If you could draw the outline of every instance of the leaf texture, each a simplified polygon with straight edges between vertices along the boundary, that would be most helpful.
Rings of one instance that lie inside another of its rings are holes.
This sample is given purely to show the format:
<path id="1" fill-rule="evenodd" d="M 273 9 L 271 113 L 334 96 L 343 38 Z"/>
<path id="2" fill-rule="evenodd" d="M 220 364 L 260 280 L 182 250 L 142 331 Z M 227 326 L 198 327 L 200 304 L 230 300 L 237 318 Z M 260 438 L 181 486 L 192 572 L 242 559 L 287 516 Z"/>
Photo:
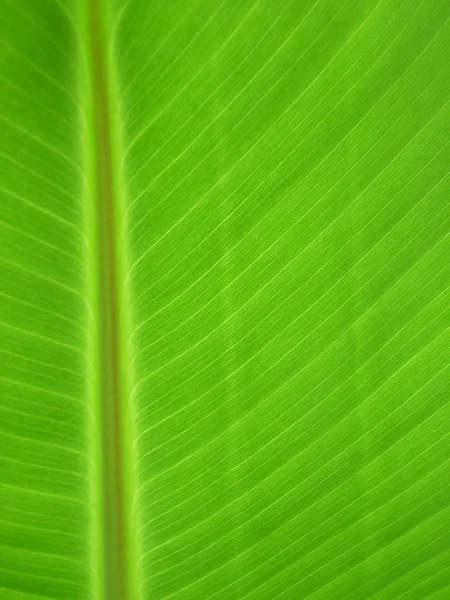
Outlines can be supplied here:
<path id="1" fill-rule="evenodd" d="M 87 352 L 88 300 L 85 286 L 87 263 L 84 190 L 86 186 L 83 159 L 84 109 L 81 97 L 80 46 L 75 2 L 56 3 L 52 0 L 14 2 L 7 0 L 1 4 L 1 114 L 2 166 L 0 176 L 0 425 L 0 596 L 6 600 L 27 600 L 31 598 L 63 598 L 69 600 L 89 597 L 91 586 L 91 503 L 89 490 L 92 459 L 88 437 L 92 415 L 88 391 L 92 368 Z"/>
<path id="2" fill-rule="evenodd" d="M 449 593 L 449 357 L 449 61 L 450 7 L 447 1 L 267 0 L 102 1 L 103 53 L 109 84 L 106 100 L 99 102 L 86 23 L 91 3 L 73 0 L 5 1 L 1 7 L 5 42 L 1 50 L 3 167 L 1 172 L 0 337 L 1 440 L 0 597 L 13 600 L 39 598 L 127 600 L 386 600 L 445 599 Z M 102 279 L 97 232 L 99 187 L 93 107 L 110 111 L 111 162 L 116 208 L 118 284 L 121 371 L 128 382 L 121 390 L 120 418 L 128 424 L 119 449 L 126 457 L 123 489 L 108 495 L 101 464 L 116 464 L 100 441 L 111 434 L 101 409 L 102 385 L 98 362 L 108 345 L 101 335 Z M 105 512 L 112 501 L 123 502 L 129 521 L 126 540 L 133 589 L 111 593 L 111 568 L 103 565 Z"/>

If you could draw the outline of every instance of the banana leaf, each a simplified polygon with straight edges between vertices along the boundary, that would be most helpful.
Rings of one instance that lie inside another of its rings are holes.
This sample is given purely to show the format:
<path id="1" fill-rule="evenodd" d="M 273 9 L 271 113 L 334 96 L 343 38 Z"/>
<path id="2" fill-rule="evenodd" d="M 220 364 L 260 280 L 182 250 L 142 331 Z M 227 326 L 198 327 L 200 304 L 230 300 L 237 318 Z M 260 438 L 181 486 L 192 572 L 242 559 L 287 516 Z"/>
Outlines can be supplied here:
<path id="1" fill-rule="evenodd" d="M 438 600 L 450 597 L 450 289 L 450 107 L 450 3 L 446 0 L 3 0 L 0 4 L 0 138 L 0 596 L 1 600 Z"/>

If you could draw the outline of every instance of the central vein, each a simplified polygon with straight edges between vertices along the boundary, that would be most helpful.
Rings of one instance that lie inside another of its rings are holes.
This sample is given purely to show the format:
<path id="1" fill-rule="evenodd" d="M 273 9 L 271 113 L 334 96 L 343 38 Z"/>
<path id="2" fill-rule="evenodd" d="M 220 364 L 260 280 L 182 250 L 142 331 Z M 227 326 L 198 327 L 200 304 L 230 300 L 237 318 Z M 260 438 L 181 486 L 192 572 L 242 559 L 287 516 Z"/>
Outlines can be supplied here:
<path id="1" fill-rule="evenodd" d="M 135 600 L 137 596 L 134 584 L 134 567 L 131 504 L 131 465 L 129 448 L 130 436 L 128 428 L 130 421 L 128 397 L 128 367 L 125 348 L 123 266 L 125 250 L 119 231 L 121 227 L 121 202 L 116 174 L 115 131 L 111 76 L 106 50 L 109 42 L 105 29 L 104 9 L 103 0 L 88 0 L 87 6 L 92 104 L 92 127 L 94 160 L 93 175 L 96 220 L 97 286 L 98 371 L 98 410 L 101 441 L 101 466 L 100 503 L 102 563 L 98 568 L 103 574 L 102 593 L 105 600 Z"/>

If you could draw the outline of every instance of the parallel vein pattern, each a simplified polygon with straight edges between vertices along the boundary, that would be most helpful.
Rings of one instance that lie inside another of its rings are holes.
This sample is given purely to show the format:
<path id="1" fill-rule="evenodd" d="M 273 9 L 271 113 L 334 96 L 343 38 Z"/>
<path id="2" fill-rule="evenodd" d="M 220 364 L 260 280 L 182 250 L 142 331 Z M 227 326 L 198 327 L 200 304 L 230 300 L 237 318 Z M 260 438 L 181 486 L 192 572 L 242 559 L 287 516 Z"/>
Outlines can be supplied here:
<path id="1" fill-rule="evenodd" d="M 449 417 L 449 170 L 449 3 L 372 0 L 367 2 L 232 0 L 152 3 L 126 0 L 116 3 L 113 33 L 124 129 L 123 173 L 128 193 L 127 230 L 131 251 L 127 280 L 132 290 L 135 425 L 139 480 L 135 500 L 140 512 L 144 599 L 351 599 L 444 598 L 448 592 L 449 527 L 448 451 Z"/>
<path id="2" fill-rule="evenodd" d="M 0 594 L 1 600 L 442 600 L 450 595 L 450 492 L 449 488 L 450 430 L 450 235 L 450 89 L 450 6 L 447 0 L 283 0 L 91 0 L 4 0 L 0 8 L 0 132 L 2 140 L 0 182 Z"/>
<path id="3" fill-rule="evenodd" d="M 2 141 L 0 180 L 0 596 L 4 600 L 54 599 L 85 600 L 91 594 L 91 521 L 90 490 L 91 458 L 87 439 L 91 412 L 88 402 L 90 367 L 86 353 L 88 306 L 85 290 L 87 245 L 84 220 L 83 109 L 80 99 L 80 52 L 76 2 L 71 0 L 5 1 L 0 6 L 1 37 L 0 60 L 0 134 Z"/>

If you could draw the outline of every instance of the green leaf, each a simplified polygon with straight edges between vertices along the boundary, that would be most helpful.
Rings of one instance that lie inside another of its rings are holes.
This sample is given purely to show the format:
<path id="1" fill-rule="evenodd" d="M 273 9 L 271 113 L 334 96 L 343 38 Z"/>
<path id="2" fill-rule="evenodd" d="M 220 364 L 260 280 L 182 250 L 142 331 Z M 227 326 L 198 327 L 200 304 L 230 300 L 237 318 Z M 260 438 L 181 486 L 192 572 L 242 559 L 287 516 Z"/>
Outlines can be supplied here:
<path id="1" fill-rule="evenodd" d="M 449 61 L 450 7 L 447 0 L 283 0 L 166 0 L 4 0 L 0 5 L 1 32 L 0 323 L 0 598 L 7 600 L 386 600 L 445 599 L 450 589 L 449 395 L 450 241 Z"/>

